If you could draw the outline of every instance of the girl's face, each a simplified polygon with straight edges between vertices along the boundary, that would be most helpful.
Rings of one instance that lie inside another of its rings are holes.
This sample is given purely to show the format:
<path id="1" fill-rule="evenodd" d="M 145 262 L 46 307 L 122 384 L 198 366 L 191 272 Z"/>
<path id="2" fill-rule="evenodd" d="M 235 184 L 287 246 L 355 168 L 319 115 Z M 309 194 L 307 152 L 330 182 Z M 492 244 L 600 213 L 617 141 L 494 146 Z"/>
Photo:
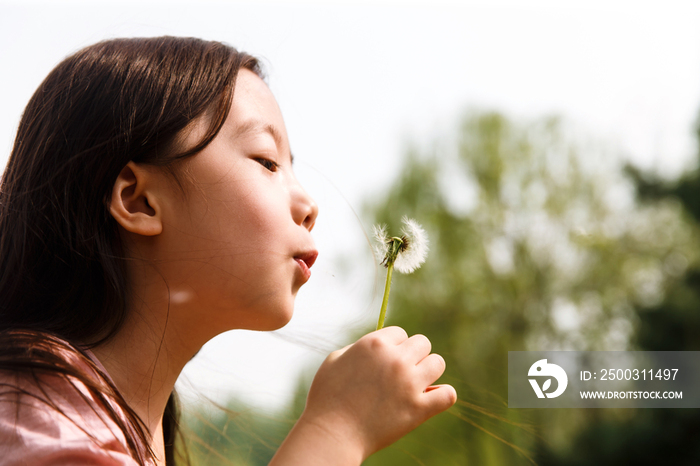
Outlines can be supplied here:
<path id="1" fill-rule="evenodd" d="M 296 292 L 310 277 L 309 269 L 317 255 L 310 232 L 318 214 L 318 207 L 295 179 L 287 133 L 278 105 L 267 85 L 255 73 L 242 69 L 238 75 L 231 111 L 219 134 L 202 152 L 184 161 L 182 167 L 186 196 L 174 191 L 163 204 L 163 229 L 158 246 L 159 267 L 170 288 L 171 311 L 187 309 L 180 317 L 188 331 L 218 332 L 235 328 L 269 330 L 282 327 L 291 319 Z M 203 124 L 188 135 L 186 144 L 198 140 Z"/>

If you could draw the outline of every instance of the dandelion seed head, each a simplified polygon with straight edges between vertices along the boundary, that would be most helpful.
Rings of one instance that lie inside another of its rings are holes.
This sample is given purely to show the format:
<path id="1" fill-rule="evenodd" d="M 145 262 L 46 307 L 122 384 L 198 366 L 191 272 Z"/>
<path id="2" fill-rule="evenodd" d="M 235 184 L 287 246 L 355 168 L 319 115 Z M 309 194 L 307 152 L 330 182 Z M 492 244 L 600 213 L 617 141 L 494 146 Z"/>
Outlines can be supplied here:
<path id="1" fill-rule="evenodd" d="M 386 225 L 373 225 L 373 234 L 375 241 L 374 248 L 374 252 L 378 259 L 383 262 L 388 252 L 389 248 L 389 239 L 386 230 Z"/>
<path id="2" fill-rule="evenodd" d="M 401 219 L 404 225 L 402 229 L 403 234 L 406 239 L 404 251 L 399 254 L 395 262 L 395 269 L 402 273 L 411 273 L 420 267 L 425 261 L 428 251 L 428 239 L 427 234 L 423 228 L 414 220 L 405 216 Z"/>

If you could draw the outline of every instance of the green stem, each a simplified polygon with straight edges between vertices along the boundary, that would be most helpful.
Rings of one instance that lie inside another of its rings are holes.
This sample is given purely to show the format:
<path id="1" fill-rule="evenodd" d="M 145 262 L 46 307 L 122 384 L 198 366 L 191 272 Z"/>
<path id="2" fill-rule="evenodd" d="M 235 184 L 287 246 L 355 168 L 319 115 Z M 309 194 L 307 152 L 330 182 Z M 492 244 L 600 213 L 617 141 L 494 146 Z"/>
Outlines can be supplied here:
<path id="1" fill-rule="evenodd" d="M 377 326 L 377 330 L 383 328 L 388 302 L 391 284 L 392 274 L 394 266 L 392 261 L 387 268 L 387 275 L 385 287 L 384 295 L 381 307 L 380 314 Z"/>

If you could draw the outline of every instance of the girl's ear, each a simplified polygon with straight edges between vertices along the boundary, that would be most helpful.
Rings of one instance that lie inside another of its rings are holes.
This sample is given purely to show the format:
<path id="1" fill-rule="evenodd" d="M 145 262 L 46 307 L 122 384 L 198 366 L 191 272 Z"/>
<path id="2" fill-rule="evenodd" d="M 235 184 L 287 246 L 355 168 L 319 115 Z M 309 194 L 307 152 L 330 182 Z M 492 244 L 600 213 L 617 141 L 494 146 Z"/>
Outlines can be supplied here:
<path id="1" fill-rule="evenodd" d="M 121 226 L 127 231 L 144 236 L 152 236 L 159 235 L 163 228 L 160 205 L 156 195 L 157 175 L 154 171 L 133 162 L 129 161 L 119 174 L 114 184 L 110 201 L 110 213 Z"/>

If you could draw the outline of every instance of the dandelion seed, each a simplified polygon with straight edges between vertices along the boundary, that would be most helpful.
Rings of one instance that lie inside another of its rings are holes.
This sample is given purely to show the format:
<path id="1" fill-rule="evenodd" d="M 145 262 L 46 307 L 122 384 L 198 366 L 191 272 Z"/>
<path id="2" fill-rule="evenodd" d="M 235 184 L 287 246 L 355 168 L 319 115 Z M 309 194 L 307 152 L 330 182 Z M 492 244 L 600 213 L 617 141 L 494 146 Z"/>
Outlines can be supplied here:
<path id="1" fill-rule="evenodd" d="M 389 248 L 389 239 L 386 232 L 386 225 L 373 225 L 373 233 L 375 240 L 374 251 L 376 256 L 383 259 L 388 252 Z"/>
<path id="2" fill-rule="evenodd" d="M 374 250 L 376 254 L 381 260 L 381 264 L 387 268 L 387 275 L 384 294 L 377 329 L 381 329 L 384 323 L 390 290 L 393 268 L 402 273 L 412 273 L 425 261 L 428 250 L 428 241 L 427 234 L 419 224 L 414 220 L 405 216 L 401 219 L 404 225 L 401 237 L 389 237 L 386 231 L 386 225 L 374 225 L 373 231 L 376 242 Z"/>
<path id="3" fill-rule="evenodd" d="M 397 271 L 408 274 L 413 272 L 421 266 L 425 261 L 428 251 L 428 240 L 427 235 L 423 228 L 414 220 L 403 216 L 404 229 L 402 229 L 403 235 L 402 239 L 406 240 L 404 250 L 400 252 L 395 262 L 395 267 Z"/>

